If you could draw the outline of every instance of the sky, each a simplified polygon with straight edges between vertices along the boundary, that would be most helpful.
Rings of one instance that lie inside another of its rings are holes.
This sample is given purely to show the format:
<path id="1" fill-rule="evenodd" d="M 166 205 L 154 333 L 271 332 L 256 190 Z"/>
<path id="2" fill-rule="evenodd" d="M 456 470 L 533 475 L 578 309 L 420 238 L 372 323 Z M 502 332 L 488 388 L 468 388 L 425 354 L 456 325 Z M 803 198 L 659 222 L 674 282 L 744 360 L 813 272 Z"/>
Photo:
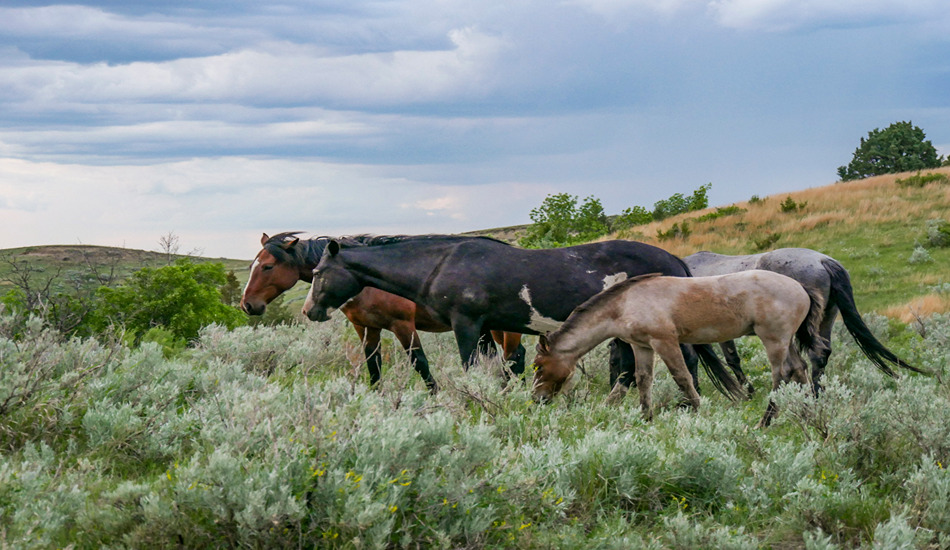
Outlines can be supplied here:
<path id="1" fill-rule="evenodd" d="M 182 250 L 210 257 L 254 258 L 263 232 L 303 231 L 313 235 L 455 233 L 530 223 L 530 212 L 554 192 L 599 199 L 608 215 L 710 184 L 710 205 L 722 206 L 747 199 L 831 184 L 868 131 L 908 119 L 923 129 L 942 155 L 950 154 L 950 13 L 944 0 L 380 0 L 256 0 L 74 1 L 68 4 L 5 0 L 0 8 L 0 248 L 55 244 L 86 244 L 160 251 L 159 238 L 175 234 Z"/>

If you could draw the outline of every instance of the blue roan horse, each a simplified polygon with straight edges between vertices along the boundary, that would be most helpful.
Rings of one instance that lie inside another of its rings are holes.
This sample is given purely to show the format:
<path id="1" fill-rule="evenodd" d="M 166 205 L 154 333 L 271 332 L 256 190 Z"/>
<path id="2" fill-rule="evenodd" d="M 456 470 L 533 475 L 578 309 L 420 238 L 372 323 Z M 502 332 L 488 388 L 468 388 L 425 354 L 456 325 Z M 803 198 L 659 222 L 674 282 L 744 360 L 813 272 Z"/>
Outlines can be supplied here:
<path id="1" fill-rule="evenodd" d="M 549 250 L 522 250 L 491 238 L 432 235 L 428 236 L 379 237 L 364 241 L 365 247 L 344 248 L 334 241 L 329 242 L 322 258 L 313 272 L 313 285 L 303 311 L 313 321 L 327 320 L 330 312 L 340 307 L 367 286 L 375 287 L 408 299 L 427 308 L 439 322 L 450 325 L 456 337 L 463 365 L 468 366 L 474 361 L 479 337 L 487 329 L 533 334 L 541 334 L 557 329 L 576 307 L 591 297 L 620 281 L 649 273 L 683 277 L 691 275 L 688 267 L 678 258 L 661 249 L 643 243 L 617 240 Z M 711 362 L 706 358 L 714 353 L 705 345 L 696 348 L 711 379 L 718 389 L 734 397 L 742 397 L 746 393 L 718 361 Z M 632 380 L 635 371 L 633 361 L 621 364 L 620 373 Z M 621 342 L 619 346 L 629 348 L 629 344 Z M 683 351 L 693 355 L 687 346 Z"/>
<path id="2" fill-rule="evenodd" d="M 849 274 L 837 260 L 814 250 L 801 248 L 785 248 L 759 254 L 732 256 L 703 251 L 683 258 L 694 276 L 720 275 L 755 269 L 771 271 L 793 278 L 808 290 L 816 294 L 823 300 L 824 312 L 820 322 L 819 333 L 827 345 L 819 351 L 809 351 L 809 358 L 812 364 L 812 382 L 815 393 L 820 392 L 820 381 L 831 352 L 830 336 L 837 314 L 841 313 L 845 326 L 866 356 L 882 371 L 891 376 L 897 376 L 888 364 L 919 372 L 924 372 L 898 358 L 876 339 L 862 319 L 856 307 Z M 740 367 L 740 363 L 734 342 L 730 341 L 721 345 L 727 361 L 741 382 L 748 385 Z"/>

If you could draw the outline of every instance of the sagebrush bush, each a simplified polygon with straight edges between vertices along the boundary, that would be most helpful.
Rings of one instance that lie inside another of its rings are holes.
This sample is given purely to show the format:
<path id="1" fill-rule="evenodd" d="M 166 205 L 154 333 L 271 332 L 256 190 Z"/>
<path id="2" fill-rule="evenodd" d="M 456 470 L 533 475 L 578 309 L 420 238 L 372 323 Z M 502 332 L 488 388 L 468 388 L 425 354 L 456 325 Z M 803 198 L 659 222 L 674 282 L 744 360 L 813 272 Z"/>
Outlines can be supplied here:
<path id="1" fill-rule="evenodd" d="M 651 423 L 642 421 L 635 392 L 607 405 L 606 345 L 584 359 L 571 391 L 545 406 L 532 402 L 530 384 L 502 377 L 497 363 L 462 370 L 451 334 L 422 336 L 442 391 L 430 396 L 398 348 L 379 387 L 369 389 L 362 364 L 349 363 L 355 337 L 341 320 L 325 324 L 237 329 L 205 328 L 195 345 L 167 359 L 158 343 L 139 346 L 64 338 L 34 322 L 25 338 L 0 335 L 0 387 L 6 407 L 0 418 L 0 545 L 18 548 L 181 548 L 220 547 L 263 548 L 547 548 L 556 547 L 643 548 L 695 548 L 947 546 L 950 529 L 950 427 L 945 420 L 950 393 L 935 377 L 904 373 L 896 381 L 879 373 L 838 325 L 822 396 L 792 385 L 771 393 L 781 410 L 769 430 L 753 430 L 770 393 L 771 376 L 762 345 L 752 338 L 738 342 L 744 367 L 759 390 L 752 401 L 733 403 L 713 392 L 704 377 L 702 406 L 696 413 L 679 409 L 680 391 L 661 367 L 655 389 L 657 413 Z M 922 335 L 868 314 L 870 329 L 909 361 L 947 377 L 950 316 L 928 318 Z"/>

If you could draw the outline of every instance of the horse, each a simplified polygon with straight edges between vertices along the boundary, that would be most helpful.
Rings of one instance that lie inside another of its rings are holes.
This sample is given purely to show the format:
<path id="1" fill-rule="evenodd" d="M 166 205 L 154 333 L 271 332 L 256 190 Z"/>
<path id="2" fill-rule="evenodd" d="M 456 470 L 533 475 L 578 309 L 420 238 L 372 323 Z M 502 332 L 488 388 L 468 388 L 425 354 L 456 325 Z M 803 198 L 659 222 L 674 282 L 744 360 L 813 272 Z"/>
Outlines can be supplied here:
<path id="1" fill-rule="evenodd" d="M 468 368 L 475 360 L 476 344 L 485 327 L 524 334 L 539 334 L 555 330 L 577 306 L 592 296 L 625 279 L 652 272 L 681 277 L 691 276 L 688 267 L 677 257 L 657 247 L 633 241 L 613 240 L 555 249 L 521 249 L 491 238 L 447 235 L 377 237 L 363 246 L 346 248 L 331 240 L 313 273 L 313 283 L 302 312 L 312 320 L 321 321 L 367 287 L 375 287 L 401 296 L 426 307 L 438 321 L 451 326 L 456 338 L 463 367 Z M 743 395 L 743 390 L 729 373 L 723 370 L 709 375 L 717 389 L 735 397 Z M 624 375 L 632 377 L 635 369 L 632 363 L 619 366 Z"/>
<path id="2" fill-rule="evenodd" d="M 406 352 L 413 367 L 420 375 L 430 391 L 436 391 L 438 386 L 431 374 L 417 331 L 434 332 L 446 332 L 451 328 L 435 320 L 427 309 L 401 297 L 369 287 L 342 306 L 341 310 L 350 322 L 362 342 L 371 385 L 376 385 L 380 379 L 381 363 L 380 345 L 381 331 L 385 329 L 393 333 Z M 301 240 L 297 236 L 300 232 L 286 232 L 269 237 L 265 232 L 261 240 L 262 247 L 251 265 L 249 279 L 242 294 L 240 308 L 250 315 L 263 315 L 267 304 L 301 280 L 309 282 L 329 239 L 324 237 Z M 524 372 L 525 353 L 520 334 L 496 332 L 491 335 L 502 347 L 504 359 L 512 362 L 511 371 L 519 376 Z M 358 246 L 363 238 L 355 237 L 346 241 L 350 246 Z M 488 355 L 494 348 L 483 346 L 480 350 Z"/>
<path id="3" fill-rule="evenodd" d="M 862 351 L 876 367 L 889 376 L 896 378 L 896 374 L 889 364 L 917 372 L 923 371 L 902 361 L 876 339 L 861 317 L 856 307 L 849 273 L 837 260 L 814 250 L 803 248 L 785 248 L 759 254 L 731 256 L 702 251 L 683 258 L 695 276 L 717 275 L 755 269 L 772 271 L 793 278 L 807 289 L 817 294 L 825 305 L 820 322 L 819 334 L 826 344 L 819 351 L 809 352 L 809 359 L 812 365 L 812 377 L 813 393 L 818 394 L 821 390 L 820 382 L 831 353 L 831 332 L 839 310 L 847 329 Z M 740 359 L 733 340 L 719 344 L 727 362 L 741 383 L 752 393 L 752 388 L 741 368 Z"/>
<path id="4" fill-rule="evenodd" d="M 793 279 L 770 271 L 753 270 L 719 276 L 683 278 L 648 274 L 627 280 L 596 295 L 578 307 L 559 329 L 540 339 L 537 349 L 533 395 L 536 400 L 550 400 L 572 373 L 579 358 L 608 338 L 617 338 L 632 345 L 637 367 L 635 375 L 643 418 L 651 420 L 654 352 L 661 357 L 694 411 L 700 406 L 699 396 L 693 385 L 694 378 L 687 368 L 679 347 L 681 343 L 712 344 L 754 333 L 764 344 L 772 369 L 773 390 L 789 380 L 808 385 L 808 378 L 804 362 L 792 342 L 794 336 L 802 349 L 820 353 L 825 344 L 818 334 L 822 305 L 820 298 Z M 758 426 L 767 427 L 778 410 L 771 400 Z"/>

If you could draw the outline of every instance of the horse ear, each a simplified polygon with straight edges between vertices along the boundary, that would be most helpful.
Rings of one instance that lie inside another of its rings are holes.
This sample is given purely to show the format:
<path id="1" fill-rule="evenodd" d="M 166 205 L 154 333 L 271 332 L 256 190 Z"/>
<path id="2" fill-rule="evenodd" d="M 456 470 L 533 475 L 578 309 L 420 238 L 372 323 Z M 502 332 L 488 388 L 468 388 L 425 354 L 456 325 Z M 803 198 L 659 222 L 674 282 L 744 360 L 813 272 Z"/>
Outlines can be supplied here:
<path id="1" fill-rule="evenodd" d="M 546 336 L 542 334 L 540 335 L 537 347 L 537 351 L 547 353 L 549 350 L 549 342 Z"/>
<path id="2" fill-rule="evenodd" d="M 261 242 L 262 246 L 265 245 L 270 238 L 266 233 L 263 233 L 262 236 Z"/>
<path id="3" fill-rule="evenodd" d="M 299 238 L 295 237 L 293 239 L 287 240 L 282 243 L 281 246 L 284 250 L 288 250 L 292 248 L 299 242 Z"/>
<path id="4" fill-rule="evenodd" d="M 331 239 L 327 245 L 327 250 L 332 257 L 339 253 L 340 249 L 340 244 L 335 240 Z"/>

